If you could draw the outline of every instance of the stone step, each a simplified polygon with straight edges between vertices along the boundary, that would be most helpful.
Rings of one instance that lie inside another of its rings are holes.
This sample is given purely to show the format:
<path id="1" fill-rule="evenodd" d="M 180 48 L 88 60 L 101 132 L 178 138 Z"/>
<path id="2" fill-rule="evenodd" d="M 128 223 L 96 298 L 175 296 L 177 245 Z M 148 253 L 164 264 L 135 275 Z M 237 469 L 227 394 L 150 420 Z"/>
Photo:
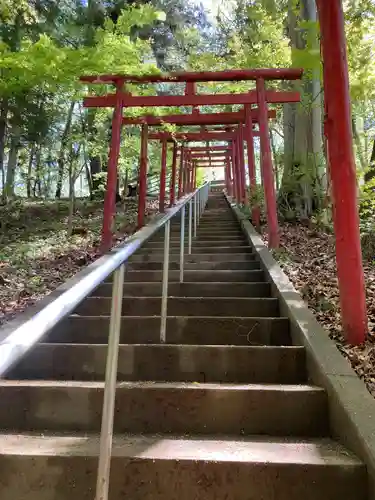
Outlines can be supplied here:
<path id="1" fill-rule="evenodd" d="M 163 381 L 213 383 L 268 383 L 293 384 L 302 383 L 306 381 L 304 347 L 238 346 L 160 345 L 143 344 L 145 345 L 120 345 L 118 364 L 118 381 Z M 27 357 L 23 359 L 7 378 L 14 379 L 40 379 L 94 381 L 103 381 L 105 377 L 107 346 L 98 344 L 38 344 Z"/>
<path id="2" fill-rule="evenodd" d="M 252 270 L 248 271 L 244 270 L 195 270 L 193 271 L 189 270 L 184 272 L 184 280 L 191 282 L 200 282 L 204 281 L 211 282 L 259 282 L 264 280 L 264 274 L 262 270 Z M 141 271 L 128 271 L 126 274 L 126 281 L 162 282 L 162 271 L 143 270 Z M 171 270 L 169 273 L 169 281 L 179 281 L 179 271 L 175 270 L 176 271 Z"/>
<path id="3" fill-rule="evenodd" d="M 237 231 L 230 231 L 210 232 L 205 230 L 201 230 L 200 231 L 198 227 L 196 239 L 194 236 L 194 232 L 192 232 L 193 236 L 193 240 L 217 241 L 224 240 L 239 240 L 246 241 L 246 237 L 241 232 Z M 171 240 L 180 241 L 180 236 L 181 234 L 179 230 L 171 231 Z M 154 241 L 158 239 L 160 240 L 164 240 L 164 234 L 157 234 L 153 239 Z M 189 233 L 187 229 L 185 232 L 185 239 L 187 239 Z"/>
<path id="4" fill-rule="evenodd" d="M 153 500 L 261 500 L 365 500 L 367 479 L 364 465 L 352 454 L 336 443 L 327 439 L 266 438 L 258 435 L 235 439 L 226 437 L 218 439 L 199 436 L 158 435 L 114 435 L 110 483 L 110 499 Z M 37 434 L 0 434 L 0 467 L 7 474 L 0 483 L 0 497 L 5 500 L 93 500 L 95 493 L 99 447 L 99 436 L 73 433 L 68 435 L 60 432 Z"/>
<path id="5" fill-rule="evenodd" d="M 203 217 L 199 220 L 199 227 L 205 228 L 218 227 L 238 229 L 240 226 L 239 222 L 235 220 L 225 220 L 221 218 L 213 219 L 209 220 Z M 181 221 L 182 220 L 177 220 L 173 222 L 173 225 L 180 225 Z M 187 222 L 188 224 L 188 219 L 185 220 L 185 226 Z M 194 219 L 192 219 L 193 223 L 194 225 Z"/>
<path id="6" fill-rule="evenodd" d="M 201 220 L 198 227 L 202 230 L 210 229 L 211 230 L 216 230 L 218 231 L 222 229 L 223 230 L 238 230 L 240 227 L 238 223 L 239 222 L 235 222 L 217 221 L 218 222 L 207 221 Z"/>
<path id="7" fill-rule="evenodd" d="M 233 253 L 237 254 L 244 253 L 252 253 L 251 248 L 247 245 L 234 245 L 228 246 L 214 245 L 212 242 L 212 245 L 205 246 L 197 245 L 192 244 L 192 254 L 200 254 L 198 253 L 207 254 L 226 254 Z M 137 253 L 137 255 L 141 255 L 145 253 L 149 255 L 152 253 L 154 254 L 161 253 L 164 245 L 157 245 L 155 248 L 149 245 L 141 248 Z M 176 245 L 171 245 L 170 252 L 171 255 L 175 254 L 179 254 L 180 250 L 180 244 Z M 205 244 L 207 245 L 207 241 Z M 186 253 L 187 255 L 187 248 Z"/>
<path id="8" fill-rule="evenodd" d="M 185 253 L 184 258 L 184 263 L 195 263 L 211 261 L 215 262 L 219 261 L 232 262 L 246 262 L 255 260 L 256 254 L 250 252 L 243 253 L 230 253 L 226 254 L 214 253 L 209 254 L 201 253 L 196 254 L 196 253 L 189 254 Z M 142 262 L 155 261 L 164 262 L 164 254 L 159 252 L 153 252 L 151 253 L 144 253 L 140 254 L 138 253 L 132 256 L 129 260 L 129 262 Z M 172 253 L 169 257 L 169 262 L 178 262 L 179 264 L 180 258 L 179 253 Z"/>
<path id="9" fill-rule="evenodd" d="M 218 212 L 214 213 L 207 213 L 209 212 L 204 213 L 200 220 L 200 222 L 220 223 L 222 222 L 236 224 L 238 225 L 238 222 L 233 216 L 229 215 L 227 210 Z"/>
<path id="10" fill-rule="evenodd" d="M 239 436 L 253 434 L 265 434 L 269 436 L 325 436 L 328 432 L 327 403 L 325 390 L 309 385 L 233 384 L 165 382 L 121 382 L 117 383 L 114 422 L 114 433 L 175 433 L 215 435 L 220 434 Z M 104 382 L 1 380 L 0 385 L 0 428 L 9 431 L 63 431 L 100 432 Z"/>
<path id="11" fill-rule="evenodd" d="M 250 317 L 254 316 L 259 317 L 279 316 L 279 308 L 278 299 L 272 298 L 225 297 L 168 297 L 168 302 L 167 306 L 168 314 L 172 316 L 217 316 Z M 122 303 L 122 316 L 151 316 L 160 314 L 161 308 L 161 297 L 124 297 Z M 111 299 L 106 297 L 89 297 L 76 308 L 75 313 L 82 315 L 105 315 L 110 313 Z"/>
<path id="12" fill-rule="evenodd" d="M 238 261 L 238 262 L 202 261 L 204 260 L 194 263 L 184 262 L 184 270 L 188 271 L 193 270 L 256 270 L 260 269 L 260 262 L 255 260 L 248 262 L 244 262 Z M 163 270 L 163 261 L 153 261 L 149 260 L 148 262 L 132 262 L 127 265 L 128 270 Z M 169 263 L 169 270 L 178 270 L 180 267 L 179 262 L 173 261 Z"/>
<path id="13" fill-rule="evenodd" d="M 207 233 L 201 234 L 197 232 L 197 236 L 195 238 L 193 232 L 193 241 L 194 243 L 202 241 L 205 242 L 216 242 L 220 243 L 224 241 L 236 242 L 240 244 L 246 242 L 244 235 L 239 234 L 235 234 L 207 235 Z M 180 238 L 179 233 L 172 233 L 170 240 L 171 243 L 180 243 Z M 149 243 L 159 243 L 165 239 L 163 233 L 162 235 L 158 235 L 151 239 Z M 186 233 L 185 238 L 185 244 L 187 244 L 188 238 L 188 233 Z"/>
<path id="14" fill-rule="evenodd" d="M 271 288 L 269 283 L 262 282 L 256 283 L 229 283 L 200 282 L 192 283 L 184 282 L 186 283 L 168 283 L 168 296 L 199 297 L 270 297 L 271 293 Z M 147 283 L 143 282 L 133 282 L 135 283 L 126 282 L 124 285 L 124 295 L 131 296 L 157 296 L 161 296 L 162 288 L 162 284 L 154 282 Z M 104 283 L 93 292 L 92 296 L 101 297 L 112 297 L 112 285 L 109 283 Z"/>
<path id="15" fill-rule="evenodd" d="M 241 230 L 240 227 L 226 230 L 211 230 L 210 228 L 202 229 L 198 224 L 197 231 L 197 235 L 204 235 L 206 234 L 210 236 L 221 236 L 225 235 L 232 236 L 230 235 L 239 236 L 244 236 L 244 234 Z M 171 228 L 171 234 L 175 236 L 180 234 L 182 228 L 173 226 Z M 156 234 L 160 236 L 164 234 L 164 229 Z M 188 228 L 189 227 L 185 226 L 185 234 L 188 234 Z"/>
<path id="16" fill-rule="evenodd" d="M 282 346 L 291 344 L 291 340 L 289 328 L 289 320 L 285 318 L 265 318 L 261 317 L 255 318 L 211 317 L 169 317 L 167 319 L 166 342 L 170 344 L 219 345 L 271 345 Z M 48 336 L 48 342 L 95 343 L 108 343 L 109 321 L 109 316 L 83 316 L 71 315 L 51 331 Z M 120 343 L 125 344 L 144 344 L 148 343 L 155 344 L 160 342 L 160 316 L 129 316 L 122 318 Z"/>
<path id="17" fill-rule="evenodd" d="M 248 247 L 248 243 L 243 239 L 237 240 L 238 239 L 222 240 L 216 244 L 215 240 L 210 241 L 204 240 L 199 240 L 194 238 L 192 241 L 193 248 L 206 247 L 213 246 L 211 245 L 223 247 L 228 246 L 233 247 L 231 246 L 238 247 Z M 153 248 L 164 248 L 164 241 L 151 240 L 145 244 L 142 248 L 148 249 Z M 170 247 L 180 247 L 180 240 L 172 241 L 170 243 Z M 185 241 L 185 245 L 187 246 L 189 242 Z"/>
<path id="18" fill-rule="evenodd" d="M 223 217 L 219 217 L 210 219 L 205 219 L 207 218 L 203 217 L 199 220 L 197 220 L 197 227 L 206 226 L 210 226 L 212 225 L 217 226 L 221 224 L 226 226 L 230 226 L 237 229 L 241 229 L 240 228 L 239 222 L 233 219 L 228 219 Z M 181 218 L 180 217 L 171 220 L 171 227 L 181 226 Z M 187 229 L 189 222 L 189 217 L 185 216 L 185 226 Z M 194 216 L 192 219 L 192 226 L 194 226 Z"/>

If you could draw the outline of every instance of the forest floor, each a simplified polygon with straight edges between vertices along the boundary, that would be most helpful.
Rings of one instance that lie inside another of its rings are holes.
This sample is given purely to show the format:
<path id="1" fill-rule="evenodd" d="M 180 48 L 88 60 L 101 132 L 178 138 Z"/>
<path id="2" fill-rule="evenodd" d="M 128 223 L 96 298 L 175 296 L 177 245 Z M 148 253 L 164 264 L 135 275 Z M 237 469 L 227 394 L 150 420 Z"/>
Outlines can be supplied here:
<path id="1" fill-rule="evenodd" d="M 325 232 L 318 229 L 313 229 L 298 225 L 285 224 L 280 227 L 281 235 L 281 246 L 279 250 L 273 252 L 274 256 L 309 306 L 314 312 L 318 320 L 329 333 L 330 337 L 335 341 L 340 352 L 347 358 L 358 375 L 363 380 L 371 393 L 375 396 L 375 264 L 367 260 L 364 261 L 369 327 L 369 333 L 368 338 L 364 345 L 358 347 L 350 346 L 344 340 L 341 326 L 339 296 L 336 269 L 334 235 Z M 264 228 L 262 237 L 267 240 Z"/>
<path id="2" fill-rule="evenodd" d="M 102 210 L 103 202 L 93 202 L 86 200 L 77 200 L 73 221 L 74 235 L 67 238 L 68 201 L 32 201 L 20 200 L 6 206 L 0 206 L 0 324 L 11 319 L 15 315 L 53 290 L 85 266 L 100 256 L 98 245 L 99 245 L 103 212 Z M 117 207 L 115 242 L 119 243 L 136 231 L 137 204 L 135 198 L 130 198 Z M 155 201 L 148 201 L 146 215 L 151 216 L 157 212 L 159 204 Z"/>

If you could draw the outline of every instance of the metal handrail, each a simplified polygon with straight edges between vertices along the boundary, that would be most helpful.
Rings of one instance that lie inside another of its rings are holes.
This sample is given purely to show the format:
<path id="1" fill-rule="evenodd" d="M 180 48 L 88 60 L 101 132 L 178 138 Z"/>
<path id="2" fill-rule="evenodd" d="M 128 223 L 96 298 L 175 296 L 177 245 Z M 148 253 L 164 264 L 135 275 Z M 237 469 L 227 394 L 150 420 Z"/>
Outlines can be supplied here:
<path id="1" fill-rule="evenodd" d="M 115 270 L 112 291 L 111 313 L 107 356 L 101 431 L 98 471 L 95 500 L 108 500 L 110 472 L 112 449 L 114 414 L 117 378 L 118 352 L 119 352 L 124 275 L 124 259 L 119 268 Z M 180 245 L 180 282 L 183 282 L 183 273 L 185 242 L 185 206 L 189 203 L 189 229 L 188 252 L 191 253 L 192 241 L 192 202 L 196 208 L 194 215 L 194 226 L 196 234 L 197 219 L 204 209 L 208 198 L 209 188 L 208 182 L 189 196 L 179 205 L 175 208 L 170 210 L 166 216 L 162 218 L 138 246 L 137 249 L 161 228 L 165 228 L 163 263 L 160 334 L 160 343 L 166 343 L 166 337 L 169 270 L 170 233 L 170 219 L 181 210 Z"/>
<path id="2" fill-rule="evenodd" d="M 205 184 L 186 197 L 177 205 L 130 237 L 122 247 L 115 249 L 106 256 L 106 260 L 99 266 L 23 324 L 12 332 L 0 345 L 0 378 L 10 369 L 55 326 L 66 317 L 107 278 L 114 272 L 113 283 L 104 392 L 98 470 L 95 500 L 108 500 L 110 469 L 111 461 L 118 358 L 120 339 L 123 291 L 126 261 L 163 227 L 165 231 L 162 285 L 160 336 L 161 344 L 166 341 L 169 269 L 170 233 L 170 220 L 181 211 L 180 246 L 180 283 L 184 278 L 185 226 L 185 206 L 189 205 L 188 238 L 188 253 L 191 254 L 194 222 L 194 237 L 199 218 L 207 202 L 209 190 L 209 182 Z M 194 218 L 192 207 L 194 203 Z"/>
<path id="3" fill-rule="evenodd" d="M 106 261 L 58 297 L 27 321 L 17 328 L 0 343 L 0 378 L 4 376 L 7 372 L 55 326 L 66 317 L 107 278 L 123 264 L 155 234 L 162 228 L 189 203 L 193 198 L 197 197 L 202 200 L 208 196 L 208 182 L 184 199 L 181 203 L 172 208 L 168 209 L 165 215 L 159 217 L 130 237 L 122 247 L 113 250 L 106 257 Z"/>
<path id="4" fill-rule="evenodd" d="M 193 235 L 195 238 L 198 220 L 207 202 L 209 190 L 209 182 L 187 196 L 177 205 L 130 237 L 122 247 L 115 249 L 105 257 L 105 261 L 69 289 L 16 329 L 0 344 L 0 378 L 10 369 L 55 326 L 65 318 L 107 278 L 114 272 L 106 368 L 98 470 L 96 494 L 96 500 L 108 500 L 110 465 L 112 450 L 113 426 L 117 377 L 118 354 L 119 350 L 125 265 L 128 259 L 163 227 L 165 231 L 163 264 L 160 339 L 161 343 L 166 342 L 170 238 L 170 220 L 181 211 L 180 246 L 180 282 L 183 282 L 184 274 L 185 228 L 185 206 L 189 205 L 188 238 L 188 253 L 191 253 Z"/>

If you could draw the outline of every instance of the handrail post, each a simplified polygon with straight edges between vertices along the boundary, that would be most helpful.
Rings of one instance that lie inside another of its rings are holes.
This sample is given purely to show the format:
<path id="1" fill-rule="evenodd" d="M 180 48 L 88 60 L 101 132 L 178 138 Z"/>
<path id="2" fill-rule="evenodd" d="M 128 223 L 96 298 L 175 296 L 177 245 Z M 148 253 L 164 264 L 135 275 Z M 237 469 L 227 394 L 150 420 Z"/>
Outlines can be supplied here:
<path id="1" fill-rule="evenodd" d="M 185 205 L 184 205 L 181 210 L 181 218 L 180 239 L 180 275 L 179 277 L 180 283 L 183 283 L 184 277 L 184 248 L 185 242 L 184 244 L 185 234 Z"/>
<path id="2" fill-rule="evenodd" d="M 116 391 L 117 375 L 118 357 L 120 337 L 124 277 L 125 265 L 123 264 L 115 271 L 112 289 L 111 313 L 110 320 L 107 357 L 102 418 L 100 440 L 100 448 L 96 492 L 96 500 L 108 500 L 109 483 L 113 433 L 115 401 Z"/>
<path id="3" fill-rule="evenodd" d="M 161 311 L 160 341 L 162 343 L 166 342 L 167 311 L 168 293 L 169 266 L 169 260 L 170 238 L 170 220 L 168 220 L 165 225 L 164 249 L 163 264 L 162 290 Z"/>
<path id="4" fill-rule="evenodd" d="M 190 198 L 189 203 L 189 231 L 188 250 L 189 256 L 192 252 L 192 201 Z"/>

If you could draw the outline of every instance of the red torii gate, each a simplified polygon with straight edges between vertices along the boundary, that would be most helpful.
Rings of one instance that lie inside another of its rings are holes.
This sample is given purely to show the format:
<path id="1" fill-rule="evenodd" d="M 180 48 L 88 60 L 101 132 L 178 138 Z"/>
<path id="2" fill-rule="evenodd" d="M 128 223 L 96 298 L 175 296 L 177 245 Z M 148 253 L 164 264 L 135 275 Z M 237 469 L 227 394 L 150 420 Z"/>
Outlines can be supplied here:
<path id="1" fill-rule="evenodd" d="M 247 203 L 245 191 L 245 181 L 242 172 L 244 173 L 244 164 L 240 165 L 241 169 L 241 179 L 243 183 L 237 185 L 238 180 L 237 177 L 236 165 L 234 163 L 235 159 L 231 154 L 231 150 L 228 146 L 225 150 L 225 154 L 218 152 L 219 153 L 199 152 L 194 153 L 189 150 L 189 159 L 194 161 L 195 168 L 208 166 L 215 167 L 224 167 L 225 177 L 225 183 L 227 191 L 230 196 L 234 194 L 238 202 L 244 201 Z M 256 210 L 259 218 L 259 210 L 257 207 L 253 207 L 253 215 Z M 233 169 L 233 175 L 231 175 L 231 166 Z M 254 135 L 259 135 L 258 133 L 254 133 Z M 234 160 L 231 165 L 231 159 Z M 258 223 L 254 219 L 253 222 Z M 240 146 L 242 149 L 242 144 Z"/>
<path id="2" fill-rule="evenodd" d="M 225 127 L 225 128 L 218 131 L 207 130 L 207 127 L 201 127 L 201 132 L 188 132 L 170 133 L 162 132 L 150 134 L 148 139 L 158 139 L 163 143 L 168 140 L 171 141 L 178 139 L 186 141 L 233 140 L 238 154 L 235 154 L 232 147 L 233 176 L 231 176 L 231 166 L 229 160 L 225 170 L 227 190 L 230 195 L 233 195 L 232 182 L 228 180 L 232 178 L 235 185 L 234 191 L 238 202 L 248 204 L 245 175 L 245 164 L 243 154 L 243 142 L 242 130 Z M 239 121 L 239 127 L 243 127 L 239 120 L 244 121 L 250 119 L 248 126 L 252 127 L 257 120 L 259 115 L 258 109 L 245 108 L 241 113 L 231 113 L 199 114 L 196 110 L 190 115 L 185 115 L 187 119 L 178 115 L 168 115 L 164 123 L 177 123 L 180 125 L 186 124 L 211 123 L 220 123 L 222 116 L 224 121 Z M 256 183 L 253 137 L 260 134 L 253 130 L 249 132 L 248 141 L 248 159 L 249 177 L 252 183 L 254 191 Z M 162 125 L 164 116 L 154 117 L 147 116 L 141 118 L 129 120 L 130 122 L 138 124 L 144 122 L 160 125 Z M 252 211 L 252 218 L 255 225 L 259 227 L 260 221 L 260 211 L 258 207 L 254 205 Z M 166 165 L 162 161 L 161 175 L 160 179 L 161 183 L 165 182 L 165 175 Z M 165 191 L 163 186 L 160 191 L 160 206 L 164 208 L 164 201 Z M 172 165 L 172 176 L 171 193 L 174 192 L 175 170 Z M 275 117 L 275 111 L 268 111 L 268 118 Z M 184 188 L 180 181 L 179 194 L 182 194 Z M 186 151 L 185 155 L 191 160 L 191 154 Z M 180 168 L 181 176 L 185 168 Z M 191 174 L 187 172 L 188 178 Z M 236 179 L 238 175 L 241 179 Z M 125 123 L 129 123 L 128 119 Z"/>
<path id="3" fill-rule="evenodd" d="M 182 132 L 177 134 L 163 132 L 149 135 L 149 139 L 155 139 L 163 141 L 163 145 L 167 141 L 173 141 L 176 137 L 189 141 L 207 140 L 206 141 L 221 139 L 219 140 L 233 140 L 237 138 L 238 132 L 218 132 L 201 131 L 203 132 L 186 133 Z M 181 157 L 178 192 L 179 197 L 186 191 L 190 192 L 195 186 L 196 173 L 193 167 L 193 159 L 189 148 L 185 148 L 184 153 Z M 239 155 L 233 155 L 233 148 L 231 149 L 233 173 L 234 191 L 237 201 L 246 203 L 245 168 L 242 154 L 242 162 Z M 225 171 L 226 177 L 226 183 L 229 194 L 232 194 L 232 187 L 229 181 L 230 176 L 230 163 L 228 160 Z M 238 144 L 237 151 L 243 151 L 243 139 Z M 164 197 L 164 190 L 160 189 L 161 197 Z M 174 184 L 175 178 L 172 176 L 172 191 Z M 164 183 L 165 175 L 160 178 Z M 210 166 L 214 166 L 212 160 Z M 162 171 L 165 169 L 162 164 Z"/>
<path id="4" fill-rule="evenodd" d="M 164 115 L 160 116 L 150 115 L 144 115 L 138 118 L 123 117 L 123 125 L 139 125 L 146 124 L 149 126 L 161 126 L 165 124 L 184 125 L 196 125 L 205 126 L 209 125 L 238 124 L 245 122 L 247 114 L 245 108 L 238 112 L 214 113 L 200 113 L 198 108 L 194 108 L 193 113 L 189 114 L 175 115 Z M 166 145 L 164 144 L 165 138 L 159 137 L 162 144 L 162 157 L 160 179 L 159 211 L 163 212 L 165 205 L 165 191 L 166 169 Z M 177 153 L 176 150 L 177 146 L 174 142 L 173 160 L 172 163 L 172 179 L 170 191 L 170 204 L 174 204 L 174 195 Z M 255 108 L 251 110 L 251 116 L 253 123 L 258 123 L 258 109 Z M 276 114 L 275 110 L 268 110 L 268 118 L 275 118 Z M 182 135 L 175 135 L 169 138 L 171 141 L 178 138 L 185 139 Z M 155 139 L 155 136 L 149 134 L 148 139 Z M 199 139 L 203 139 L 202 135 Z M 214 130 L 211 127 L 210 131 Z M 230 189 L 228 184 L 228 190 Z"/>
<path id="5" fill-rule="evenodd" d="M 359 231 L 359 221 L 357 205 L 355 168 L 351 132 L 351 118 L 343 9 L 341 0 L 317 0 L 317 5 L 321 28 L 322 49 L 324 61 L 324 85 L 326 105 L 325 131 L 329 146 L 328 151 L 334 208 L 333 213 L 336 238 L 336 254 L 343 324 L 347 339 L 355 345 L 364 340 L 367 329 L 367 323 L 363 273 Z M 103 106 L 114 107 L 112 126 L 112 138 L 108 166 L 106 212 L 111 214 L 115 191 L 117 158 L 119 151 L 120 134 L 122 118 L 122 108 L 128 106 L 192 106 L 224 104 L 240 104 L 249 105 L 257 103 L 260 111 L 260 131 L 262 154 L 262 169 L 270 230 L 274 233 L 274 221 L 272 215 L 276 217 L 274 187 L 272 180 L 272 157 L 268 139 L 267 102 L 274 102 L 275 94 L 271 91 L 265 92 L 265 79 L 297 79 L 302 75 L 300 70 L 237 70 L 212 73 L 207 72 L 174 74 L 165 76 L 151 76 L 133 77 L 110 75 L 99 77 L 84 77 L 82 81 L 94 83 L 114 83 L 117 89 L 115 94 L 102 97 L 92 97 L 85 100 L 85 106 Z M 141 82 L 178 81 L 182 82 L 247 80 L 252 79 L 257 80 L 257 89 L 245 95 L 227 95 L 199 96 L 187 91 L 184 96 L 130 96 L 121 90 L 125 82 Z M 147 135 L 142 133 L 142 150 L 144 158 L 147 151 Z M 247 133 L 252 132 L 252 127 L 247 126 Z M 248 112 L 248 123 L 252 117 Z M 276 243 L 270 239 L 271 246 Z M 147 131 L 146 125 L 142 128 Z"/>
<path id="6" fill-rule="evenodd" d="M 103 96 L 93 96 L 85 98 L 84 103 L 85 107 L 114 107 L 114 111 L 112 123 L 112 137 L 108 164 L 107 187 L 104 209 L 102 239 L 102 248 L 110 247 L 112 237 L 111 230 L 114 208 L 117 168 L 122 120 L 122 108 L 127 107 L 186 106 L 243 104 L 248 115 L 246 129 L 250 133 L 248 122 L 252 119 L 251 114 L 247 110 L 253 104 L 258 103 L 260 134 L 264 137 L 261 141 L 262 151 L 262 166 L 269 224 L 269 241 L 271 246 L 278 246 L 279 239 L 277 222 L 275 189 L 273 181 L 272 160 L 269 139 L 267 103 L 299 102 L 300 97 L 298 92 L 282 92 L 271 90 L 265 91 L 265 79 L 299 79 L 302 74 L 302 69 L 282 69 L 232 70 L 220 72 L 180 73 L 162 76 L 155 75 L 138 77 L 130 75 L 109 75 L 81 77 L 81 81 L 88 83 L 113 83 L 116 87 L 116 93 Z M 153 96 L 135 96 L 123 90 L 124 83 L 158 82 L 162 81 L 176 82 L 181 81 L 186 82 L 185 95 L 177 96 L 173 95 Z M 196 94 L 195 82 L 212 81 L 233 81 L 256 80 L 257 89 L 241 94 Z M 146 189 L 147 155 L 147 123 L 142 128 L 140 177 L 139 182 L 140 198 L 143 204 L 139 204 L 139 213 L 144 213 L 145 203 L 143 195 Z M 243 164 L 243 149 L 239 147 L 240 141 L 234 141 L 236 148 L 239 162 Z M 255 179 L 255 173 L 251 173 L 250 180 L 252 186 Z M 239 131 L 239 136 L 243 135 L 242 125 Z M 249 162 L 249 169 L 253 167 L 253 162 Z"/>
<path id="7" fill-rule="evenodd" d="M 247 121 L 249 112 L 251 120 L 250 126 L 258 122 L 259 110 L 244 107 L 242 111 L 235 113 L 227 113 L 201 114 L 196 108 L 191 115 L 170 115 L 158 116 L 148 115 L 134 119 L 125 119 L 123 123 L 141 124 L 142 122 L 148 125 L 161 125 L 165 123 L 172 123 L 180 125 L 190 125 L 205 124 L 199 132 L 188 132 L 170 133 L 162 132 L 149 134 L 147 139 L 156 139 L 161 141 L 164 153 L 166 147 L 165 142 L 179 139 L 185 141 L 200 141 L 237 139 L 239 154 L 233 157 L 233 182 L 239 187 L 235 190 L 237 202 L 247 204 L 247 193 L 244 169 L 245 165 L 243 155 L 243 137 L 238 137 L 238 130 L 227 127 L 213 131 L 207 129 L 207 123 L 214 124 L 223 122 L 237 122 L 240 127 L 242 121 Z M 160 211 L 164 211 L 165 201 L 166 155 L 162 154 L 162 161 L 160 177 L 160 190 L 159 203 Z M 253 170 L 252 180 L 255 187 L 255 167 L 253 137 L 260 134 L 252 130 L 248 139 L 252 144 L 248 146 L 249 168 Z M 172 179 L 170 193 L 170 198 L 174 203 L 175 180 L 176 172 L 175 159 L 176 155 L 174 150 L 172 169 Z M 253 221 L 257 227 L 260 223 L 260 209 L 254 205 L 253 210 Z M 186 186 L 191 186 L 188 180 L 186 184 L 179 181 L 179 196 L 183 193 Z M 276 117 L 276 113 L 271 109 L 268 113 L 268 118 Z M 232 194 L 232 186 L 228 179 L 227 184 L 228 193 Z M 184 174 L 183 159 L 182 157 L 180 172 L 180 177 Z M 226 176 L 231 178 L 229 162 L 226 171 Z M 194 175 L 195 171 L 186 173 L 188 179 Z M 140 210 L 138 216 L 142 224 L 142 214 Z M 241 176 L 241 182 L 236 179 L 237 174 Z M 240 163 L 238 167 L 234 164 L 235 160 Z M 186 157 L 192 158 L 190 154 L 186 152 Z M 176 142 L 173 147 L 176 148 Z"/>

